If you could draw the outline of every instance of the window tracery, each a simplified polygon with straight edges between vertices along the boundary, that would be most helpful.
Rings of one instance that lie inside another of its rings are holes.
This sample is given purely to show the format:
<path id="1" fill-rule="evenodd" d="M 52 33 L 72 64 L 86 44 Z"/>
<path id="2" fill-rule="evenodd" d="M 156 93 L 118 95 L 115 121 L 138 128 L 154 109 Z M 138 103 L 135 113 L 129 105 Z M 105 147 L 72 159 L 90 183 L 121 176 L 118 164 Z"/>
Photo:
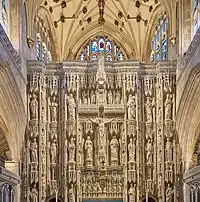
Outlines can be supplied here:
<path id="1" fill-rule="evenodd" d="M 93 61 L 98 59 L 98 55 L 104 53 L 105 55 L 106 60 L 109 61 L 117 60 L 122 61 L 127 59 L 127 57 L 124 50 L 116 43 L 116 41 L 106 36 L 98 36 L 93 39 L 88 41 L 83 47 L 81 51 L 79 52 L 78 56 L 78 60 L 84 61 L 85 60 L 89 60 Z"/>
<path id="2" fill-rule="evenodd" d="M 8 0 L 1 0 L 1 23 L 6 33 L 8 33 L 8 9 L 9 11 L 8 6 Z"/>
<path id="3" fill-rule="evenodd" d="M 194 32 L 193 37 L 195 35 L 199 27 L 199 2 L 198 1 L 200 0 L 193 0 L 193 25 L 194 29 L 193 34 Z"/>
<path id="4" fill-rule="evenodd" d="M 36 24 L 37 29 L 36 42 L 36 56 L 37 60 L 40 60 L 47 63 L 51 63 L 52 61 L 52 47 L 50 43 L 50 39 L 48 35 L 48 30 L 46 28 L 44 24 L 44 20 L 39 17 L 37 17 Z"/>
<path id="5" fill-rule="evenodd" d="M 166 16 L 166 14 L 162 15 L 161 16 L 158 20 L 158 24 L 156 28 L 155 34 L 153 35 L 151 47 L 152 49 L 150 57 L 152 63 L 155 63 L 161 61 L 165 61 L 167 60 L 168 42 L 167 36 L 168 24 L 168 20 Z"/>

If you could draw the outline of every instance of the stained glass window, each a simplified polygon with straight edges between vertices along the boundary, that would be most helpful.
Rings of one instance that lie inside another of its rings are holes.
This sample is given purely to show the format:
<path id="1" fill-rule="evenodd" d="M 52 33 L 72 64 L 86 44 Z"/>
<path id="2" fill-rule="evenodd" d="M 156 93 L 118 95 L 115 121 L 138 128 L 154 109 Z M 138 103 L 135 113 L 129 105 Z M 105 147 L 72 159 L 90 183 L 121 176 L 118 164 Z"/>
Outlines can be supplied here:
<path id="1" fill-rule="evenodd" d="M 92 44 L 92 52 L 97 52 L 98 48 L 98 46 L 97 41 L 93 41 Z"/>
<path id="2" fill-rule="evenodd" d="M 91 60 L 93 61 L 98 59 L 98 55 L 103 53 L 105 55 L 105 59 L 108 61 L 121 60 L 126 60 L 127 57 L 123 49 L 113 40 L 106 36 L 98 36 L 86 43 L 80 51 L 77 56 L 79 60 L 83 61 L 86 60 Z"/>
<path id="3" fill-rule="evenodd" d="M 193 8 L 193 19 L 194 33 L 193 35 L 195 35 L 199 27 L 199 11 L 198 4 L 198 0 L 192 0 L 194 1 Z"/>
<path id="4" fill-rule="evenodd" d="M 8 16 L 7 5 L 7 1 L 5 0 L 1 0 L 1 23 L 3 27 L 6 32 L 8 31 Z"/>
<path id="5" fill-rule="evenodd" d="M 167 59 L 168 45 L 167 34 L 168 24 L 168 20 L 165 13 L 158 19 L 157 27 L 154 35 L 153 36 L 151 46 L 152 50 L 150 55 L 150 59 L 152 63 L 155 63 L 161 61 L 166 61 Z"/>
<path id="6" fill-rule="evenodd" d="M 41 44 L 41 38 L 38 33 L 36 44 L 36 54 L 37 60 L 41 60 L 41 54 L 42 50 L 40 49 L 42 49 Z"/>
<path id="7" fill-rule="evenodd" d="M 44 23 L 44 20 L 39 17 L 37 17 L 36 20 L 36 25 L 35 25 L 37 29 L 36 42 L 36 56 L 37 60 L 40 60 L 46 63 L 51 63 L 53 59 L 52 52 L 52 43 L 50 43 L 51 40 L 49 34 L 48 36 L 49 31 Z"/>

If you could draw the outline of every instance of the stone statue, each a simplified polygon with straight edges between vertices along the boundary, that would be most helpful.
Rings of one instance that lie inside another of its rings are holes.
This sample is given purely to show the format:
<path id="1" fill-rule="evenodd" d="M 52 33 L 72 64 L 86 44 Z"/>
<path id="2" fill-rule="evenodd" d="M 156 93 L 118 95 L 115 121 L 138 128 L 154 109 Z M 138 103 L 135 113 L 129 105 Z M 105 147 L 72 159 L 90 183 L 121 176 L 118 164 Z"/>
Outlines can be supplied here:
<path id="1" fill-rule="evenodd" d="M 45 176 L 42 176 L 41 181 L 41 193 L 42 197 L 45 197 L 46 193 L 46 187 Z"/>
<path id="2" fill-rule="evenodd" d="M 34 184 L 32 189 L 31 190 L 31 202 L 38 202 L 38 192 L 36 188 L 36 184 Z"/>
<path id="3" fill-rule="evenodd" d="M 147 150 L 146 157 L 147 163 L 152 163 L 153 161 L 153 140 L 149 139 L 148 140 L 146 147 L 146 152 Z"/>
<path id="4" fill-rule="evenodd" d="M 91 104 L 95 104 L 96 102 L 96 98 L 95 91 L 93 89 L 91 92 Z"/>
<path id="5" fill-rule="evenodd" d="M 165 106 L 165 120 L 169 120 L 172 119 L 172 104 L 171 95 L 169 94 L 166 95 Z"/>
<path id="6" fill-rule="evenodd" d="M 89 119 L 90 121 L 96 124 L 98 124 L 99 131 L 100 143 L 102 145 L 104 145 L 105 128 L 105 124 L 106 124 L 110 123 L 116 119 L 112 118 L 114 119 L 108 119 L 100 117 L 99 118 L 93 119 Z"/>
<path id="7" fill-rule="evenodd" d="M 30 154 L 31 160 L 31 162 L 38 162 L 38 149 L 37 151 L 38 146 L 37 145 L 36 138 L 34 138 L 32 143 L 30 144 L 31 156 Z"/>
<path id="8" fill-rule="evenodd" d="M 166 202 L 172 202 L 173 200 L 173 192 L 175 191 L 173 191 L 171 186 L 170 185 L 169 183 L 168 186 L 166 190 Z"/>
<path id="9" fill-rule="evenodd" d="M 31 121 L 33 119 L 38 119 L 38 105 L 37 96 L 34 94 L 33 93 L 32 99 L 30 103 L 30 117 Z"/>
<path id="10" fill-rule="evenodd" d="M 121 104 L 121 95 L 119 90 L 117 90 L 116 95 L 116 104 Z"/>
<path id="11" fill-rule="evenodd" d="M 128 119 L 135 119 L 136 117 L 136 108 L 135 97 L 134 96 L 130 94 L 129 97 L 127 105 L 128 109 Z"/>
<path id="12" fill-rule="evenodd" d="M 69 153 L 69 162 L 74 162 L 75 156 L 75 147 L 74 138 L 72 137 L 70 141 L 68 149 Z"/>
<path id="13" fill-rule="evenodd" d="M 111 90 L 109 90 L 108 93 L 108 104 L 113 104 L 113 95 Z"/>
<path id="14" fill-rule="evenodd" d="M 134 140 L 131 138 L 130 137 L 130 142 L 128 146 L 129 160 L 129 162 L 134 162 L 136 159 L 136 152 L 135 139 Z"/>
<path id="15" fill-rule="evenodd" d="M 104 68 L 104 56 L 99 56 L 98 59 L 98 67 L 96 77 L 96 81 L 102 80 L 106 81 L 106 74 Z"/>
<path id="16" fill-rule="evenodd" d="M 75 202 L 75 197 L 73 184 L 71 184 L 71 186 L 68 192 L 69 200 L 69 202 Z"/>
<path id="17" fill-rule="evenodd" d="M 129 202 L 135 202 L 136 200 L 136 184 L 133 185 L 132 182 L 128 192 L 129 198 Z"/>
<path id="18" fill-rule="evenodd" d="M 99 160 L 100 164 L 104 164 L 106 159 L 106 153 L 105 149 L 101 144 L 99 152 Z"/>
<path id="19" fill-rule="evenodd" d="M 153 115 L 152 110 L 153 106 L 152 99 L 151 97 L 147 97 L 146 106 L 146 119 L 148 123 L 152 123 L 153 119 Z"/>
<path id="20" fill-rule="evenodd" d="M 56 98 L 54 95 L 53 97 L 51 109 L 51 121 L 53 122 L 57 121 L 57 106 L 58 104 L 56 102 Z"/>
<path id="21" fill-rule="evenodd" d="M 57 147 L 55 142 L 52 142 L 50 150 L 51 158 L 51 163 L 54 164 L 56 163 L 57 151 Z"/>
<path id="22" fill-rule="evenodd" d="M 119 143 L 115 135 L 114 134 L 113 138 L 110 143 L 111 155 L 111 164 L 113 162 L 118 163 L 118 157 Z"/>
<path id="23" fill-rule="evenodd" d="M 90 138 L 90 136 L 87 136 L 87 138 L 85 142 L 86 157 L 86 160 L 93 161 L 93 144 Z"/>
<path id="24" fill-rule="evenodd" d="M 72 94 L 70 94 L 68 98 L 68 107 L 69 119 L 74 120 L 75 118 L 75 107 L 76 109 L 75 101 Z"/>
<path id="25" fill-rule="evenodd" d="M 169 138 L 167 136 L 166 147 L 166 160 L 168 161 L 172 161 L 173 159 L 173 153 L 172 144 Z"/>
<path id="26" fill-rule="evenodd" d="M 88 104 L 88 101 L 86 91 L 83 91 L 82 94 L 82 100 L 83 104 Z"/>

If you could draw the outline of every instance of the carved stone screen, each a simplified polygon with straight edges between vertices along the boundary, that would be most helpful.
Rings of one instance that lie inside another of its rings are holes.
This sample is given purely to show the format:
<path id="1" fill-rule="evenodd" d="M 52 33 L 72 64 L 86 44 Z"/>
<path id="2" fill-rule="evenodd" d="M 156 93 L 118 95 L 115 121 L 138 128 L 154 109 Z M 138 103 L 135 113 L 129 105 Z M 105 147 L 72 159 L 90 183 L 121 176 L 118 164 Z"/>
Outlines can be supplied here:
<path id="1" fill-rule="evenodd" d="M 116 201 L 138 202 L 143 200 L 145 196 L 151 196 L 161 202 L 182 201 L 179 199 L 180 193 L 179 187 L 180 177 L 180 158 L 178 141 L 174 129 L 176 85 L 175 68 L 173 64 L 146 65 L 135 62 L 126 62 L 116 63 L 104 62 L 104 57 L 99 57 L 98 61 L 89 63 L 77 62 L 45 65 L 41 63 L 29 62 L 28 79 L 28 112 L 29 120 L 26 133 L 23 171 L 24 175 L 23 182 L 23 200 L 29 202 L 45 201 L 50 198 L 57 196 L 65 202 L 81 201 L 85 202 Z"/>

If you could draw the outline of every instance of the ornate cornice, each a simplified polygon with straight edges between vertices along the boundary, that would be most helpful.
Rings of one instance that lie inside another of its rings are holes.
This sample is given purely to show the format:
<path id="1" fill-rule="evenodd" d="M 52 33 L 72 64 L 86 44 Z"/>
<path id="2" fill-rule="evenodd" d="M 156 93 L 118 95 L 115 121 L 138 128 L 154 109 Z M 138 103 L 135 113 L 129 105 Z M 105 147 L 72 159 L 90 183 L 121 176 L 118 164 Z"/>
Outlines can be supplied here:
<path id="1" fill-rule="evenodd" d="M 140 63 L 137 61 L 130 61 L 112 62 L 106 61 L 105 64 L 105 70 L 108 74 L 111 73 L 130 73 L 137 72 L 141 74 L 146 74 L 153 75 L 159 72 L 163 72 L 161 73 L 168 72 L 175 73 L 176 71 L 176 64 L 173 62 L 162 62 L 155 65 L 153 64 Z M 44 64 L 43 62 L 39 61 L 28 61 L 28 70 L 29 72 L 34 71 L 45 71 L 46 74 L 50 74 L 54 73 L 59 74 L 63 74 L 66 72 L 71 73 L 78 73 L 76 74 L 85 73 L 96 73 L 97 69 L 97 61 L 88 62 L 76 61 L 65 61 L 62 63 L 58 63 Z"/>
<path id="2" fill-rule="evenodd" d="M 4 48 L 13 64 L 14 64 L 15 67 L 17 67 L 17 69 L 21 69 L 20 67 L 21 63 L 21 59 L 17 52 L 12 45 L 12 44 L 9 39 L 7 35 L 4 30 L 4 29 L 0 23 L 0 42 Z"/>
<path id="3" fill-rule="evenodd" d="M 20 182 L 20 177 L 17 175 L 6 169 L 7 168 L 0 167 L 0 182 L 4 182 L 4 183 L 6 182 L 14 186 L 15 185 L 19 184 Z"/>
<path id="4" fill-rule="evenodd" d="M 190 44 L 190 45 L 187 51 L 184 56 L 183 61 L 184 68 L 188 63 L 189 63 L 196 51 L 200 44 L 200 30 L 199 28 L 195 35 L 191 43 Z"/>
<path id="5" fill-rule="evenodd" d="M 183 180 L 187 182 L 185 183 L 193 183 L 193 182 L 198 180 L 199 182 L 200 178 L 200 166 L 197 166 L 189 170 L 185 173 L 184 174 L 183 178 L 185 179 Z"/>

